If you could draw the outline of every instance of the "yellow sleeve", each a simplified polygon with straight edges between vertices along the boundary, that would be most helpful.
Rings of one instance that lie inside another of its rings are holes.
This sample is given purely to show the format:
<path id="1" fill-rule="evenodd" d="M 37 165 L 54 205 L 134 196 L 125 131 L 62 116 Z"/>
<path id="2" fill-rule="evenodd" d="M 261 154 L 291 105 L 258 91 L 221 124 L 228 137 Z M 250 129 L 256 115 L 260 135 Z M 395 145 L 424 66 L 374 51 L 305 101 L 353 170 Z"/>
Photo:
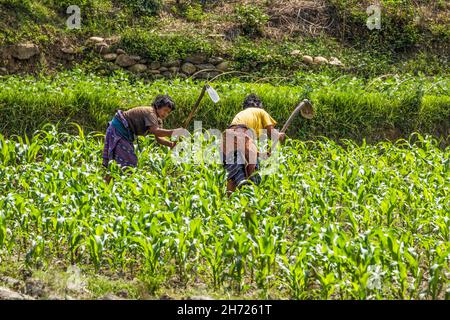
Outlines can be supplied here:
<path id="1" fill-rule="evenodd" d="M 277 123 L 265 110 L 261 109 L 259 113 L 260 120 L 262 125 L 263 129 L 270 125 L 275 126 Z"/>

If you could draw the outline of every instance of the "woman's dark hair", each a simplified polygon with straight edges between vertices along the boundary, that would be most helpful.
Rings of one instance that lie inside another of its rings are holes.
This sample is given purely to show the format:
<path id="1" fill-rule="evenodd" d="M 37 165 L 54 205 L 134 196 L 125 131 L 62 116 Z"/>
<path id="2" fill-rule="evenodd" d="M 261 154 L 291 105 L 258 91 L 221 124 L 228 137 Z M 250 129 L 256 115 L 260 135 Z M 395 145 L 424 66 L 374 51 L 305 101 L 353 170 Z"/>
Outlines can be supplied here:
<path id="1" fill-rule="evenodd" d="M 249 94 L 245 99 L 243 103 L 243 109 L 245 109 L 251 107 L 261 108 L 263 107 L 262 102 L 259 97 L 255 94 Z"/>
<path id="2" fill-rule="evenodd" d="M 173 112 L 175 109 L 175 104 L 171 97 L 168 95 L 160 95 L 156 96 L 152 104 L 156 109 L 159 109 L 165 106 L 168 106 Z"/>

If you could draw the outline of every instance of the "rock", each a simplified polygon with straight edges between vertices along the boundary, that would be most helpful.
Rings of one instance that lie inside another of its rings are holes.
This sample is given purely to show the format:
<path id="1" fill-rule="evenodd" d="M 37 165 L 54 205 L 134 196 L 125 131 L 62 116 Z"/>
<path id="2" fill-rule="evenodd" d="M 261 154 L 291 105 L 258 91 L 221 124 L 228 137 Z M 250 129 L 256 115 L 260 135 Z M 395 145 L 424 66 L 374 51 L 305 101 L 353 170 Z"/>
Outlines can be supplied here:
<path id="1" fill-rule="evenodd" d="M 138 62 L 138 63 L 143 64 L 147 64 L 148 63 L 147 59 L 143 58 L 141 58 Z"/>
<path id="2" fill-rule="evenodd" d="M 118 296 L 125 299 L 128 298 L 129 294 L 127 290 L 125 289 L 123 289 L 118 292 L 117 293 Z"/>
<path id="3" fill-rule="evenodd" d="M 110 64 L 107 66 L 107 70 L 112 71 L 120 70 L 121 68 L 118 66 L 114 64 Z"/>
<path id="4" fill-rule="evenodd" d="M 153 77 L 155 79 L 160 79 L 164 78 L 164 76 L 160 74 L 154 74 Z"/>
<path id="5" fill-rule="evenodd" d="M 229 70 L 230 66 L 230 63 L 227 61 L 225 61 L 221 63 L 216 66 L 217 69 L 221 71 L 225 71 Z"/>
<path id="6" fill-rule="evenodd" d="M 137 55 L 130 55 L 129 57 L 134 60 L 136 61 L 136 62 L 141 60 L 141 56 Z"/>
<path id="7" fill-rule="evenodd" d="M 168 68 L 166 67 L 160 67 L 159 70 L 161 73 L 168 71 Z"/>
<path id="8" fill-rule="evenodd" d="M 149 68 L 152 69 L 159 69 L 161 67 L 160 63 L 156 61 L 157 62 L 152 62 L 149 64 Z"/>
<path id="9" fill-rule="evenodd" d="M 115 61 L 117 58 L 118 57 L 117 54 L 113 53 L 111 53 L 103 55 L 103 59 L 107 61 Z"/>
<path id="10" fill-rule="evenodd" d="M 117 49 L 116 52 L 118 55 L 125 54 L 127 53 L 122 49 Z"/>
<path id="11" fill-rule="evenodd" d="M 179 60 L 171 60 L 173 61 L 169 61 L 162 64 L 163 67 L 171 68 L 172 67 L 180 67 L 181 63 L 181 61 Z"/>
<path id="12" fill-rule="evenodd" d="M 124 300 L 119 297 L 113 294 L 109 293 L 107 293 L 107 294 L 100 298 L 99 300 Z"/>
<path id="13" fill-rule="evenodd" d="M 208 296 L 193 296 L 188 298 L 191 300 L 214 300 L 214 299 Z"/>
<path id="14" fill-rule="evenodd" d="M 1 278 L 0 276 L 0 281 L 7 284 L 8 286 L 12 287 L 16 290 L 17 290 L 23 285 L 22 281 L 19 280 L 11 277 L 6 276 L 2 276 Z"/>
<path id="15" fill-rule="evenodd" d="M 135 73 L 139 73 L 143 72 L 147 70 L 147 66 L 143 64 L 136 64 L 132 66 L 128 69 L 131 71 Z"/>
<path id="16" fill-rule="evenodd" d="M 8 70 L 6 68 L 2 67 L 0 69 L 0 75 L 7 75 L 8 74 Z"/>
<path id="17" fill-rule="evenodd" d="M 39 297 L 43 297 L 45 294 L 45 287 L 44 283 L 40 280 L 36 279 L 30 279 L 26 281 L 25 286 L 25 293 L 32 296 Z"/>
<path id="18" fill-rule="evenodd" d="M 198 79 L 210 79 L 220 74 L 220 72 L 214 71 L 210 71 L 208 72 L 201 72 L 195 75 L 195 78 Z"/>
<path id="19" fill-rule="evenodd" d="M 39 48 L 37 45 L 30 43 L 24 43 L 20 44 L 17 44 L 13 46 L 12 51 L 12 56 L 20 60 L 25 60 L 29 59 L 34 56 L 39 54 L 40 52 Z"/>
<path id="20" fill-rule="evenodd" d="M 149 73 L 154 74 L 160 74 L 160 71 L 158 70 L 149 70 Z"/>
<path id="21" fill-rule="evenodd" d="M 198 70 L 204 70 L 208 69 L 212 70 L 216 70 L 216 67 L 212 64 L 197 64 L 196 66 Z"/>
<path id="22" fill-rule="evenodd" d="M 185 62 L 189 62 L 195 64 L 201 64 L 206 62 L 207 61 L 207 57 L 203 54 L 198 53 L 185 58 Z"/>
<path id="23" fill-rule="evenodd" d="M 343 64 L 340 60 L 335 57 L 331 57 L 329 63 L 330 65 L 343 66 Z"/>
<path id="24" fill-rule="evenodd" d="M 134 65 L 135 63 L 136 65 L 136 61 L 129 56 L 125 54 L 122 54 L 118 56 L 115 62 L 118 65 L 122 67 L 129 67 Z"/>
<path id="25" fill-rule="evenodd" d="M 90 42 L 98 43 L 103 42 L 104 42 L 104 38 L 100 37 L 97 37 L 93 36 L 95 37 L 91 37 L 87 40 Z"/>
<path id="26" fill-rule="evenodd" d="M 104 42 L 100 42 L 102 43 L 96 43 L 94 46 L 94 51 L 99 53 L 104 54 L 111 53 L 111 47 L 107 44 Z"/>
<path id="27" fill-rule="evenodd" d="M 188 77 L 186 74 L 182 73 L 178 73 L 177 75 L 178 77 L 183 79 L 187 79 Z"/>
<path id="28" fill-rule="evenodd" d="M 185 73 L 189 75 L 190 75 L 196 72 L 197 69 L 195 65 L 191 63 L 187 62 L 188 63 L 184 63 L 181 67 L 181 70 Z"/>
<path id="29" fill-rule="evenodd" d="M 168 71 L 166 71 L 162 73 L 163 76 L 167 78 L 171 78 L 172 77 L 172 73 Z"/>
<path id="30" fill-rule="evenodd" d="M 216 65 L 217 65 L 223 62 L 224 60 L 223 58 L 219 57 L 210 57 L 212 58 L 208 59 L 208 63 L 210 63 Z"/>
<path id="31" fill-rule="evenodd" d="M 0 287 L 0 300 L 34 300 L 34 298 L 29 296 L 18 293 L 13 291 L 9 289 L 4 287 Z"/>
<path id="32" fill-rule="evenodd" d="M 328 64 L 328 60 L 326 58 L 319 56 L 317 57 L 315 57 L 314 60 L 314 64 L 325 65 L 323 64 Z"/>
<path id="33" fill-rule="evenodd" d="M 120 41 L 120 36 L 111 36 L 113 37 L 105 38 L 104 41 L 105 42 L 109 45 L 115 44 L 116 43 Z"/>
<path id="34" fill-rule="evenodd" d="M 178 67 L 170 67 L 169 70 L 170 72 L 175 74 L 179 72 L 180 68 Z"/>
<path id="35" fill-rule="evenodd" d="M 307 64 L 313 64 L 314 62 L 314 61 L 313 57 L 312 57 L 308 55 L 304 55 L 302 58 L 304 63 Z"/>
<path id="36" fill-rule="evenodd" d="M 75 54 L 75 50 L 74 49 L 69 47 L 70 48 L 66 48 L 65 47 L 61 48 L 61 51 L 65 54 L 71 54 L 69 55 Z"/>
<path id="37" fill-rule="evenodd" d="M 293 50 L 290 54 L 290 55 L 295 56 L 297 56 L 301 54 L 300 50 Z"/>

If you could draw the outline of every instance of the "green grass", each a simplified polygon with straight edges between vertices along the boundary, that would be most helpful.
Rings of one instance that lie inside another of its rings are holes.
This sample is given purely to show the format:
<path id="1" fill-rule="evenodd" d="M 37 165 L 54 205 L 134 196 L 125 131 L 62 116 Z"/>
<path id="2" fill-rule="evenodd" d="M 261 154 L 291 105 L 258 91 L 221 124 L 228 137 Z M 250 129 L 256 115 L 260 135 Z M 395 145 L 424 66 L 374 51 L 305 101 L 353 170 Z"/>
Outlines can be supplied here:
<path id="1" fill-rule="evenodd" d="M 0 139 L 0 258 L 3 266 L 20 261 L 30 268 L 47 271 L 57 259 L 62 268 L 76 263 L 85 275 L 99 274 L 99 279 L 87 281 L 90 294 L 95 296 L 127 289 L 133 297 L 153 296 L 168 290 L 184 291 L 201 284 L 211 293 L 227 292 L 236 297 L 315 299 L 444 299 L 450 288 L 450 222 L 448 218 L 450 149 L 440 149 L 436 140 L 415 135 L 416 145 L 405 141 L 358 146 L 350 141 L 341 146 L 327 139 L 306 142 L 291 140 L 279 151 L 279 169 L 270 175 L 264 175 L 260 187 L 242 189 L 229 199 L 225 196 L 225 173 L 219 164 L 176 163 L 165 149 L 148 140 L 144 142 L 138 168 L 124 175 L 113 165 L 114 184 L 105 185 L 102 179 L 101 159 L 102 135 L 66 135 L 48 127 L 28 142 L 15 137 L 10 140 Z M 139 284 L 116 281 L 118 273 L 121 279 L 139 278 Z"/>
<path id="2" fill-rule="evenodd" d="M 260 95 L 268 111 L 279 123 L 279 128 L 285 122 L 298 102 L 306 97 L 312 100 L 318 115 L 311 121 L 297 119 L 287 134 L 304 139 L 325 136 L 334 139 L 350 138 L 359 141 L 365 139 L 371 142 L 383 139 L 385 130 L 397 129 L 404 137 L 415 131 L 448 138 L 448 127 L 450 112 L 449 82 L 447 78 L 405 75 L 401 77 L 393 76 L 366 80 L 345 76 L 336 78 L 326 75 L 315 75 L 298 72 L 292 79 L 259 79 L 253 76 L 248 79 L 246 74 L 242 79 L 255 82 L 243 82 L 236 80 L 217 81 L 212 84 L 222 98 L 216 106 L 206 97 L 195 119 L 203 122 L 203 127 L 223 130 L 241 108 L 244 97 L 252 92 Z M 85 74 L 79 70 L 59 74 L 53 77 L 6 77 L 0 78 L 0 128 L 4 135 L 32 133 L 48 122 L 65 122 L 76 121 L 89 131 L 95 130 L 103 131 L 117 109 L 127 109 L 140 105 L 149 105 L 157 94 L 167 93 L 174 97 L 177 107 L 166 121 L 166 127 L 178 127 L 183 123 L 200 93 L 202 84 L 188 80 L 159 81 L 147 83 L 121 72 L 107 78 Z M 270 80 L 279 84 L 263 83 Z"/>

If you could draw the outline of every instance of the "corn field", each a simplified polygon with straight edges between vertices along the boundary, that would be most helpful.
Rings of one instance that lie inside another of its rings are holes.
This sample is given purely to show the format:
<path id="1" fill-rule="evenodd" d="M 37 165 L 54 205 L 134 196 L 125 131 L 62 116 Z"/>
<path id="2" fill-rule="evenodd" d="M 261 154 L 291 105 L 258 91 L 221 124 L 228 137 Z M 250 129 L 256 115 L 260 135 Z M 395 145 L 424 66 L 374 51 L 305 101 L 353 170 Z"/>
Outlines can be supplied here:
<path id="1" fill-rule="evenodd" d="M 124 174 L 115 165 L 111 169 L 114 183 L 105 185 L 101 165 L 102 133 L 85 133 L 76 125 L 77 135 L 64 134 L 55 126 L 46 126 L 31 138 L 18 136 L 0 137 L 0 263 L 19 261 L 36 268 L 45 268 L 59 260 L 67 266 L 78 265 L 86 272 L 108 274 L 120 272 L 129 277 L 144 275 L 153 281 L 155 290 L 170 283 L 181 288 L 200 282 L 212 290 L 224 290 L 240 295 L 255 291 L 262 297 L 277 297 L 297 299 L 450 299 L 450 148 L 442 149 L 435 138 L 414 134 L 414 143 L 408 140 L 358 145 L 348 140 L 338 143 L 325 138 L 312 141 L 289 140 L 279 150 L 280 167 L 275 173 L 263 176 L 262 185 L 243 188 L 228 199 L 225 193 L 226 175 L 220 164 L 203 164 L 175 163 L 165 149 L 151 140 L 142 141 L 138 167 Z"/>

